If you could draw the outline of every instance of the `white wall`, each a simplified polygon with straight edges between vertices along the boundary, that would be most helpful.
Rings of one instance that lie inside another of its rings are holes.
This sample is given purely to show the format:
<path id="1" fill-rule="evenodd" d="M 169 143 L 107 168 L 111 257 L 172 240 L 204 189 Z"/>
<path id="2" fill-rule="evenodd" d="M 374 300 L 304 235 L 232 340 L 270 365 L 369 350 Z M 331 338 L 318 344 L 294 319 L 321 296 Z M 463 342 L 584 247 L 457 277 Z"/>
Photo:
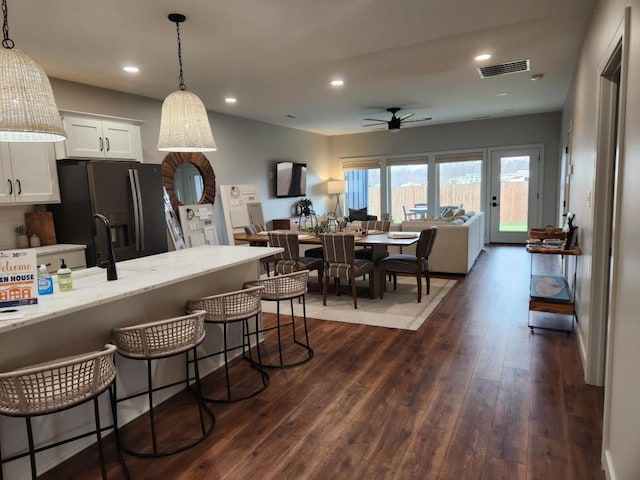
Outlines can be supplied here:
<path id="1" fill-rule="evenodd" d="M 216 185 L 240 183 L 260 185 L 265 220 L 291 216 L 296 198 L 284 199 L 275 198 L 274 185 L 276 181 L 269 174 L 275 171 L 275 161 L 287 160 L 308 163 L 307 192 L 318 212 L 323 212 L 330 207 L 331 199 L 327 196 L 324 183 L 329 177 L 329 137 L 272 125 L 209 111 L 209 117 L 219 151 L 206 154 L 216 175 Z M 70 110 L 144 120 L 141 130 L 144 161 L 148 163 L 161 163 L 166 154 L 156 149 L 160 120 L 161 100 L 142 97 L 51 78 L 52 85 L 58 108 L 62 110 Z M 17 223 L 24 223 L 24 213 L 33 207 L 0 207 L 0 249 L 15 247 L 13 228 Z M 216 216 L 221 219 L 220 203 L 217 195 L 215 204 Z M 223 222 L 218 222 L 218 233 L 224 232 Z"/>
<path id="2" fill-rule="evenodd" d="M 540 114 L 529 115 L 403 129 L 398 132 L 381 131 L 351 135 L 334 136 L 330 138 L 330 152 L 334 177 L 340 172 L 340 158 L 349 157 L 421 153 L 451 150 L 530 144 L 545 144 L 544 173 L 544 192 L 543 219 L 544 225 L 557 223 L 557 199 L 560 143 L 560 111 Z"/>
<path id="3" fill-rule="evenodd" d="M 638 309 L 638 293 L 640 289 L 640 222 L 635 221 L 640 205 L 640 190 L 637 185 L 640 174 L 640 51 L 640 0 L 602 0 L 595 3 L 595 10 L 585 41 L 572 92 L 564 110 L 563 129 L 572 121 L 572 155 L 575 167 L 571 184 L 570 203 L 580 226 L 580 239 L 584 254 L 580 260 L 580 293 L 588 292 L 593 258 L 592 246 L 593 230 L 605 228 L 601 225 L 592 225 L 593 209 L 586 203 L 587 195 L 592 192 L 594 202 L 602 201 L 597 191 L 593 191 L 596 163 L 599 73 L 604 56 L 624 16 L 624 7 L 631 5 L 630 39 L 627 99 L 623 133 L 624 141 L 620 159 L 619 241 L 614 250 L 618 267 L 612 279 L 616 294 L 613 300 L 612 328 L 609 335 L 609 376 L 606 386 L 605 430 L 603 439 L 604 457 L 608 478 L 620 480 L 640 478 L 640 457 L 637 452 L 640 441 L 640 328 Z M 589 321 L 579 324 L 583 342 L 589 342 Z M 583 293 L 578 306 L 581 312 L 589 309 L 588 299 Z"/>

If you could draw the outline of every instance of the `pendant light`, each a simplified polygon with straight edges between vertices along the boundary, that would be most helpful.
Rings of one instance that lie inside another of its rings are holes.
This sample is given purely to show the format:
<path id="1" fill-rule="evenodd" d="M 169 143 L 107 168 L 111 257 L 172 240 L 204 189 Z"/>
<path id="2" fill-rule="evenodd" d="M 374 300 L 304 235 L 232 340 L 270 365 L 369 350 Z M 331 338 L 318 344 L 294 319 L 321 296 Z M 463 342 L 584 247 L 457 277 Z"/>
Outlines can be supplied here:
<path id="1" fill-rule="evenodd" d="M 185 21 L 186 17 L 181 14 L 175 13 L 168 15 L 168 19 L 176 24 L 178 47 L 179 71 L 179 90 L 170 93 L 163 102 L 162 106 L 160 132 L 157 150 L 175 152 L 201 152 L 217 150 L 204 104 L 197 95 L 187 91 L 184 83 L 180 35 L 180 23 Z"/>
<path id="2" fill-rule="evenodd" d="M 8 12 L 6 0 L 2 0 L 3 26 L 3 33 L 2 48 L 0 52 L 0 141 L 13 142 L 49 142 L 65 140 L 66 136 L 56 104 L 48 77 L 42 68 L 23 52 L 14 48 L 14 42 L 9 38 L 8 17 Z"/>

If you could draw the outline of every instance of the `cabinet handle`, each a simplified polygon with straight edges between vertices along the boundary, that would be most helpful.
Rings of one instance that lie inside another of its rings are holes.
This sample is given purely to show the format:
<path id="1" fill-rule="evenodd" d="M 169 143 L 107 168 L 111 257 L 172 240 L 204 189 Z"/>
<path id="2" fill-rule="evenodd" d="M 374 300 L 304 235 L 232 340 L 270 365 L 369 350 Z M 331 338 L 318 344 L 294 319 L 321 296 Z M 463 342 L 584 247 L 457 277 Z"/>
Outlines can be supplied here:
<path id="1" fill-rule="evenodd" d="M 13 194 L 13 184 L 11 180 L 9 179 L 7 180 L 9 184 L 9 193 L 10 195 Z"/>
<path id="2" fill-rule="evenodd" d="M 102 151 L 103 151 L 103 146 L 104 146 L 102 137 L 99 137 L 99 145 L 100 143 L 99 150 Z"/>
<path id="3" fill-rule="evenodd" d="M 109 151 L 110 149 L 110 142 L 108 138 L 109 137 L 105 137 L 106 143 L 106 150 Z"/>
<path id="4" fill-rule="evenodd" d="M 19 179 L 16 179 L 17 187 L 18 185 L 18 190 L 17 194 L 19 195 L 23 192 L 20 191 L 22 190 L 21 187 L 21 183 Z"/>

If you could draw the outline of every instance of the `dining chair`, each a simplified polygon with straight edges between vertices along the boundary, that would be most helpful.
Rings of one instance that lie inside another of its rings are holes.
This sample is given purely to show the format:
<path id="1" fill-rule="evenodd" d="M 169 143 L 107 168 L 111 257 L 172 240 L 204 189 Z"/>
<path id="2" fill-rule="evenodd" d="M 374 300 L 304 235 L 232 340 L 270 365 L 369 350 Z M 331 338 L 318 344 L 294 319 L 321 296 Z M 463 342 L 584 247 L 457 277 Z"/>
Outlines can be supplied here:
<path id="1" fill-rule="evenodd" d="M 326 305 L 326 300 L 328 285 L 328 281 L 330 277 L 334 278 L 334 282 L 336 287 L 336 292 L 339 296 L 340 290 L 340 278 L 346 278 L 351 285 L 354 308 L 357 309 L 356 278 L 369 273 L 369 287 L 371 298 L 373 298 L 373 288 L 374 276 L 370 274 L 374 268 L 374 263 L 369 260 L 355 258 L 355 235 L 347 233 L 327 233 L 319 235 L 322 245 L 324 253 L 323 294 L 323 305 Z"/>
<path id="2" fill-rule="evenodd" d="M 252 224 L 244 226 L 245 234 L 248 235 L 256 235 L 260 232 L 266 231 L 265 225 L 261 224 Z M 262 258 L 260 261 L 262 265 L 266 270 L 268 278 L 270 275 L 270 263 L 275 265 L 276 261 L 273 255 L 268 257 Z M 268 239 L 266 235 L 264 241 L 250 241 L 249 244 L 251 246 L 258 246 L 263 247 L 268 246 Z"/>
<path id="3" fill-rule="evenodd" d="M 411 212 L 407 212 L 406 206 L 402 205 L 402 209 L 404 218 L 404 220 L 411 220 L 416 219 L 416 217 L 415 213 Z"/>
<path id="4" fill-rule="evenodd" d="M 319 258 L 300 256 L 300 248 L 298 235 L 295 233 L 269 232 L 268 236 L 269 240 L 269 244 L 273 247 L 282 247 L 284 251 L 273 256 L 276 261 L 275 266 L 275 275 L 292 273 L 303 270 L 318 270 L 318 281 L 322 282 L 323 259 Z"/>
<path id="5" fill-rule="evenodd" d="M 361 224 L 362 231 L 377 231 L 388 232 L 390 228 L 390 221 L 369 220 L 371 221 L 362 221 Z M 389 255 L 388 250 L 386 247 L 377 258 L 373 258 L 373 248 L 369 246 L 365 246 L 364 248 L 355 250 L 355 257 L 358 258 L 370 260 L 376 262 Z"/>
<path id="6" fill-rule="evenodd" d="M 381 260 L 380 265 L 385 271 L 393 275 L 394 291 L 397 287 L 397 274 L 415 275 L 417 284 L 417 302 L 421 304 L 422 290 L 422 276 L 426 276 L 427 294 L 430 294 L 430 275 L 428 262 L 428 258 L 432 250 L 437 234 L 437 227 L 433 227 L 422 230 L 416 248 L 416 255 L 402 254 L 397 254 L 391 255 Z"/>

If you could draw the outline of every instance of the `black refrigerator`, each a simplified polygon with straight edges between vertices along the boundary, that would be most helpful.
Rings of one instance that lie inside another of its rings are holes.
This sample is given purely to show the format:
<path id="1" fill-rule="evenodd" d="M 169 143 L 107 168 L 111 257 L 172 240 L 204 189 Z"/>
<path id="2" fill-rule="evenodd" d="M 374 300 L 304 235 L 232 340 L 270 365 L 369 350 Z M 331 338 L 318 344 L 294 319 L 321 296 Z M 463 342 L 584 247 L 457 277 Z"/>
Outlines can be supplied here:
<path id="1" fill-rule="evenodd" d="M 99 213 L 107 217 L 111 226 L 113 247 L 116 261 L 124 260 L 161 253 L 167 251 L 167 241 L 161 170 L 161 165 L 122 161 L 84 160 L 59 160 L 57 164 L 61 199 L 61 204 L 49 205 L 48 209 L 53 213 L 57 242 L 87 245 L 86 258 L 88 267 L 99 265 L 108 259 L 107 238 L 104 225 L 98 223 L 92 214 Z"/>

